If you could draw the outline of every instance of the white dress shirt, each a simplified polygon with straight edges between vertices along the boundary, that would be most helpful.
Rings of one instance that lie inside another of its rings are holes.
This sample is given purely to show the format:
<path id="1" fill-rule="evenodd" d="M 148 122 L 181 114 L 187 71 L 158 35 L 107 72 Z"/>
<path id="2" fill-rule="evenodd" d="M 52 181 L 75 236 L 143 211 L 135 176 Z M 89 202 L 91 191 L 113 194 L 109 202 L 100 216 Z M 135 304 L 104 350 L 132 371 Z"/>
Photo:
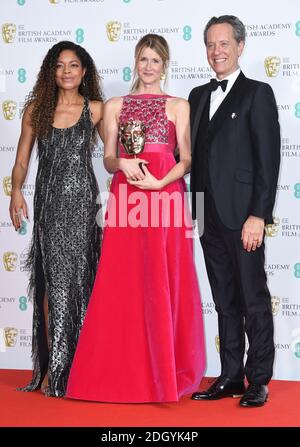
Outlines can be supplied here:
<path id="1" fill-rule="evenodd" d="M 223 79 L 229 80 L 228 81 L 227 86 L 225 92 L 223 92 L 222 88 L 219 86 L 216 90 L 211 92 L 210 103 L 209 119 L 211 120 L 211 119 L 219 107 L 222 102 L 225 98 L 229 92 L 240 73 L 241 71 L 239 67 L 238 69 Z M 220 81 L 218 78 L 216 80 Z"/>

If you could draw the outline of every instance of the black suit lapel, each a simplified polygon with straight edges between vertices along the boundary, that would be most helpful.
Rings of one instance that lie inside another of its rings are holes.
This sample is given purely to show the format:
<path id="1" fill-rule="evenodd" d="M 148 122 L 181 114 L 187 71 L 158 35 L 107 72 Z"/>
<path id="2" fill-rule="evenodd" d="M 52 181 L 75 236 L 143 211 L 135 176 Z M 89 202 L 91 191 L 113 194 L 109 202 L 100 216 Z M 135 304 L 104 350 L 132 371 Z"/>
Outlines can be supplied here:
<path id="1" fill-rule="evenodd" d="M 194 151 L 199 125 L 202 113 L 206 102 L 210 93 L 210 92 L 209 88 L 205 89 L 200 99 L 195 116 L 193 125 L 192 130 L 191 140 L 192 152 Z"/>
<path id="2" fill-rule="evenodd" d="M 234 104 L 237 98 L 243 96 L 243 91 L 246 86 L 246 81 L 245 83 L 246 78 L 242 72 L 241 72 L 236 81 L 232 87 L 230 91 L 210 121 L 209 130 L 210 134 L 214 135 L 218 130 L 221 126 L 225 118 L 227 118 L 229 113 L 234 112 Z"/>

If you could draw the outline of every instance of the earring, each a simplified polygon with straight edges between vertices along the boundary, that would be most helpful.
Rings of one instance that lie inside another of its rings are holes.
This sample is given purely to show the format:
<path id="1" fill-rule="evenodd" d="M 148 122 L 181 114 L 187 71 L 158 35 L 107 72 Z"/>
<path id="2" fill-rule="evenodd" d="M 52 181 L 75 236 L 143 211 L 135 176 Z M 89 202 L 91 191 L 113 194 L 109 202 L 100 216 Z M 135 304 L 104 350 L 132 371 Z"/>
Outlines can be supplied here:
<path id="1" fill-rule="evenodd" d="M 165 80 L 166 76 L 165 73 L 162 72 L 160 76 L 160 80 L 163 80 L 161 81 Z"/>

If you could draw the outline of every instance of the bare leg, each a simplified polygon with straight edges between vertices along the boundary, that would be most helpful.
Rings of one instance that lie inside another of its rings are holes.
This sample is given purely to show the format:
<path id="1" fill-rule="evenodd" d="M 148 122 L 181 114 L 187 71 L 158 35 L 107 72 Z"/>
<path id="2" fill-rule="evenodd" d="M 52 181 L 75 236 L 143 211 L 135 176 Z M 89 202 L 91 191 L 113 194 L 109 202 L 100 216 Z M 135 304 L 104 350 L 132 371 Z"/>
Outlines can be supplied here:
<path id="1" fill-rule="evenodd" d="M 48 298 L 47 294 L 45 294 L 43 304 L 44 315 L 45 323 L 45 328 L 48 350 L 50 349 L 49 337 L 48 328 Z M 48 386 L 48 372 L 47 372 L 42 382 L 41 387 L 41 391 L 44 392 L 45 392 Z"/>

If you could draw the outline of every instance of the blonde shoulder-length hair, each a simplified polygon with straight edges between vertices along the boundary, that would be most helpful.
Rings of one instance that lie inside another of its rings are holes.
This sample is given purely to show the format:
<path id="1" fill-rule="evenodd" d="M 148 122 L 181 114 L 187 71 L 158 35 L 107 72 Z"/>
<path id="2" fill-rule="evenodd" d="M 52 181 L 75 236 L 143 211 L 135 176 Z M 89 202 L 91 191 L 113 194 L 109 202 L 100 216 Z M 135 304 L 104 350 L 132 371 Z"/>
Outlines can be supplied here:
<path id="1" fill-rule="evenodd" d="M 140 39 L 135 48 L 135 65 L 134 70 L 133 83 L 131 89 L 131 93 L 137 90 L 139 86 L 140 81 L 137 74 L 137 66 L 141 52 L 146 48 L 149 48 L 153 50 L 159 55 L 162 60 L 163 64 L 163 73 L 166 77 L 167 70 L 170 57 L 169 45 L 164 37 L 156 34 L 147 34 Z"/>

